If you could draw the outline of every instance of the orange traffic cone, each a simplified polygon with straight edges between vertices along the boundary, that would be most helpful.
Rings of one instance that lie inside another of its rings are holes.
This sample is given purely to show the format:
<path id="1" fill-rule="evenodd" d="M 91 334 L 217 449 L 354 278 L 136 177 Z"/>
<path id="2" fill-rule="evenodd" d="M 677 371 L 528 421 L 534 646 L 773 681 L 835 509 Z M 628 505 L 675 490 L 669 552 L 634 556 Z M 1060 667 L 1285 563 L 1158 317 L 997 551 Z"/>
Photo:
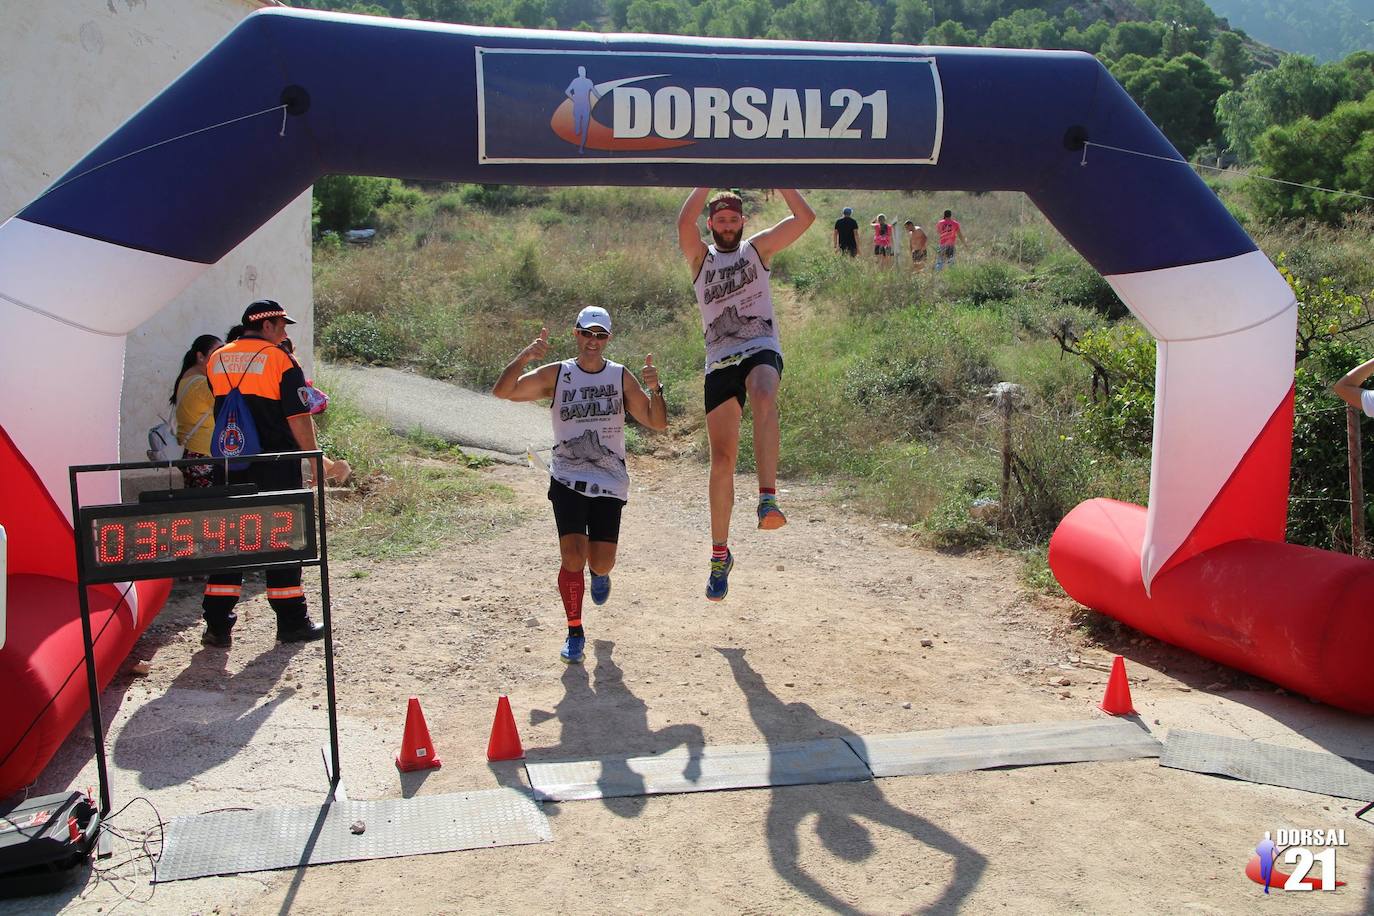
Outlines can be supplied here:
<path id="1" fill-rule="evenodd" d="M 409 772 L 441 767 L 442 763 L 435 752 L 426 722 L 417 697 L 410 697 L 408 704 L 407 714 L 402 746 L 400 752 L 395 759 L 396 766 L 402 771 Z"/>
<path id="2" fill-rule="evenodd" d="M 495 761 L 521 759 L 525 757 L 507 695 L 503 695 L 499 698 L 487 752 L 488 761 Z"/>
<path id="3" fill-rule="evenodd" d="M 1117 654 L 1114 659 L 1106 690 L 1100 708 L 1109 714 L 1115 716 L 1137 714 L 1133 707 L 1123 657 Z"/>

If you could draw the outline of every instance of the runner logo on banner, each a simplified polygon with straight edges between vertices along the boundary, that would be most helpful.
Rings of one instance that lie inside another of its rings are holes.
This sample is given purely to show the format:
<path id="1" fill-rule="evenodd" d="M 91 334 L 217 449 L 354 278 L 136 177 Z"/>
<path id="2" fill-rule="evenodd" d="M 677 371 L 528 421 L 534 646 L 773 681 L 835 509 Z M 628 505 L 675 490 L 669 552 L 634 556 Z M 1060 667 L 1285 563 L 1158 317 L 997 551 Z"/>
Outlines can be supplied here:
<path id="1" fill-rule="evenodd" d="M 928 57 L 725 55 L 476 48 L 480 164 L 645 162 L 725 163 L 936 164 L 942 135 L 943 101 L 936 61 Z"/>

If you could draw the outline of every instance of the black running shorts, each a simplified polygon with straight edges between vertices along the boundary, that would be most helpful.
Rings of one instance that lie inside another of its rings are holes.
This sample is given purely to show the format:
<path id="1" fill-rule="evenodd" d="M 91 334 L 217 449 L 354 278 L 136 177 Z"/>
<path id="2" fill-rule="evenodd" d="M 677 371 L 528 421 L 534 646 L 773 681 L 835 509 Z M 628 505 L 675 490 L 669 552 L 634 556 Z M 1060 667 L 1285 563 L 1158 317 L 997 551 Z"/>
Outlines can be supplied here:
<path id="1" fill-rule="evenodd" d="M 778 352 L 771 350 L 763 350 L 749 356 L 737 364 L 716 369 L 705 375 L 705 409 L 708 414 L 716 407 L 733 397 L 736 398 L 742 409 L 747 399 L 746 379 L 753 368 L 760 365 L 769 365 L 775 369 L 780 377 L 783 373 L 783 358 Z"/>
<path id="2" fill-rule="evenodd" d="M 617 543 L 624 501 L 608 496 L 591 497 L 577 492 L 551 478 L 548 496 L 553 508 L 557 530 L 560 537 L 572 534 L 587 535 L 590 541 Z"/>

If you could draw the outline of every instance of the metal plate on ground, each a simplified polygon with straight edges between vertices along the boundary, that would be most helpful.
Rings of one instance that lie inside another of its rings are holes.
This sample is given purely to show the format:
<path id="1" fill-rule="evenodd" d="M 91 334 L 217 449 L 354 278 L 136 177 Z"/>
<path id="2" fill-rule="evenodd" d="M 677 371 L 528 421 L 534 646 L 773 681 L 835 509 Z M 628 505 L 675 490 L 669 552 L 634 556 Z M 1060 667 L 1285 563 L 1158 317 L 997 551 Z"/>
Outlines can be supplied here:
<path id="1" fill-rule="evenodd" d="M 1343 757 L 1329 753 L 1296 749 L 1260 742 L 1182 730 L 1170 730 L 1160 763 L 1167 767 L 1236 778 L 1245 781 L 1290 788 L 1335 797 L 1366 801 L 1374 799 L 1374 761 Z"/>
<path id="2" fill-rule="evenodd" d="M 633 758 L 609 757 L 582 760 L 539 762 L 527 761 L 526 768 L 536 798 L 562 801 L 866 780 L 872 778 L 868 769 L 843 740 L 834 738 L 769 745 L 708 746 L 698 750 L 675 750 L 660 755 Z"/>
<path id="3" fill-rule="evenodd" d="M 1161 744 L 1142 728 L 1129 720 L 1093 720 L 955 728 L 845 739 L 876 777 L 935 774 L 1015 766 L 1157 757 L 1161 752 Z"/>
<path id="4" fill-rule="evenodd" d="M 526 791 L 501 789 L 395 799 L 337 802 L 331 805 L 218 812 L 170 820 L 155 881 L 165 882 L 198 877 L 288 868 L 333 862 L 364 860 L 551 841 L 551 829 L 541 808 Z M 364 831 L 352 832 L 360 821 Z"/>

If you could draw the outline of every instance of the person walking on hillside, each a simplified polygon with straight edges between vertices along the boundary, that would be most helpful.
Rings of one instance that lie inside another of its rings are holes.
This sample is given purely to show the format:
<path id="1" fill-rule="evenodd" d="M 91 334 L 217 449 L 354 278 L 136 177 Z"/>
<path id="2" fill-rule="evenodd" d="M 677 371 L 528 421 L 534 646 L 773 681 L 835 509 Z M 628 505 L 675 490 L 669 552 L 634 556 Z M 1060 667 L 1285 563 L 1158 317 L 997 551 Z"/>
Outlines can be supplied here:
<path id="1" fill-rule="evenodd" d="M 936 225 L 938 243 L 935 267 L 936 271 L 942 270 L 944 266 L 953 263 L 956 255 L 956 244 L 964 241 L 960 223 L 953 218 L 952 211 L 948 209 L 944 211 L 943 217 Z"/>
<path id="2" fill-rule="evenodd" d="M 624 436 L 625 411 L 645 426 L 660 431 L 667 428 L 667 413 L 662 386 L 651 354 L 646 355 L 642 373 L 643 389 L 626 367 L 605 358 L 604 351 L 612 337 L 611 315 L 602 307 L 588 306 L 579 312 L 572 331 L 577 350 L 576 358 L 545 364 L 526 373 L 525 366 L 546 356 L 550 345 L 547 327 L 510 362 L 493 387 L 492 395 L 515 402 L 550 398 L 554 439 L 548 496 L 552 505 L 559 542 L 561 564 L 557 580 L 569 630 L 559 657 L 569 665 L 583 661 L 585 642 L 582 613 L 586 569 L 590 569 L 592 602 L 602 606 L 609 598 L 623 508 L 628 500 L 629 482 Z"/>
<path id="3" fill-rule="evenodd" d="M 874 255 L 884 267 L 889 267 L 894 263 L 893 258 L 894 251 L 893 240 L 894 226 L 887 222 L 885 214 L 880 213 L 871 224 L 874 232 Z"/>
<path id="4" fill-rule="evenodd" d="M 317 449 L 305 378 L 299 365 L 279 346 L 287 336 L 287 326 L 295 322 L 277 301 L 259 300 L 249 304 L 242 317 L 243 335 L 213 352 L 206 370 L 215 399 L 216 419 L 223 419 L 225 400 L 234 388 L 242 394 L 256 430 L 261 453 L 308 451 Z M 277 616 L 277 639 L 282 642 L 300 642 L 322 639 L 325 627 L 310 620 L 301 583 L 301 566 L 273 567 L 265 572 L 268 602 Z M 242 593 L 243 571 L 209 575 L 204 589 L 203 614 L 206 624 L 202 644 L 226 649 L 232 645 L 232 629 L 237 619 L 234 609 Z M 299 489 L 304 483 L 300 461 L 254 462 L 241 470 L 229 470 L 226 482 L 221 464 L 215 463 L 215 484 L 255 483 L 263 491 Z M 216 424 L 216 436 L 229 436 L 233 430 Z"/>
<path id="5" fill-rule="evenodd" d="M 168 402 L 175 407 L 175 425 L 177 440 L 184 450 L 183 459 L 206 459 L 207 463 L 180 467 L 186 488 L 204 488 L 212 485 L 212 467 L 210 463 L 211 439 L 214 426 L 214 396 L 208 380 L 206 367 L 211 354 L 225 344 L 212 333 L 197 336 L 183 358 L 180 371 Z"/>
<path id="6" fill-rule="evenodd" d="M 917 271 L 923 270 L 926 262 L 927 254 L 928 238 L 923 229 L 915 224 L 913 220 L 907 219 L 904 224 L 907 236 L 911 267 Z"/>
<path id="7" fill-rule="evenodd" d="M 833 245 L 834 249 L 851 257 L 856 257 L 858 253 L 857 235 L 859 226 L 852 216 L 852 208 L 846 206 L 842 211 L 842 216 L 834 223 L 833 238 Z"/>
<path id="8" fill-rule="evenodd" d="M 776 480 L 780 440 L 777 396 L 784 365 L 769 283 L 769 266 L 774 256 L 801 237 L 816 215 L 796 189 L 778 189 L 791 213 L 773 226 L 745 239 L 746 222 L 740 196 L 722 192 L 710 197 L 711 188 L 696 188 L 682 205 L 677 224 L 679 245 L 691 271 L 705 338 L 705 406 L 711 453 L 709 486 L 712 550 L 706 597 L 714 602 L 725 599 L 734 558 L 727 545 L 734 498 L 734 477 L 745 398 L 752 402 L 755 460 L 759 483 L 758 528 L 768 530 L 780 528 L 787 522 L 776 501 Z M 704 242 L 696 225 L 704 203 L 707 208 L 707 224 L 713 243 Z"/>

